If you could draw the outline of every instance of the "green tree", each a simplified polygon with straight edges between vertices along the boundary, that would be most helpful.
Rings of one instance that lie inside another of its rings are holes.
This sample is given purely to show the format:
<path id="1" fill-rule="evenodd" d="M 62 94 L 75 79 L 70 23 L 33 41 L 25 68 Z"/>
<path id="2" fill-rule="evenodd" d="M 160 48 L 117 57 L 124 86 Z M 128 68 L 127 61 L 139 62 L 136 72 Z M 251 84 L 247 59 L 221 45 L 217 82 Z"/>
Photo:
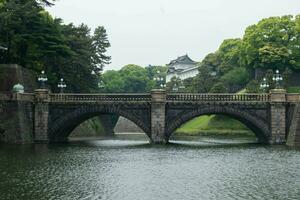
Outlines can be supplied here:
<path id="1" fill-rule="evenodd" d="M 169 92 L 184 92 L 185 90 L 184 82 L 179 78 L 177 77 L 172 77 L 170 83 L 169 81 L 166 85 L 166 90 Z"/>
<path id="2" fill-rule="evenodd" d="M 279 69 L 283 70 L 285 67 L 289 67 L 291 69 L 295 69 L 299 68 L 299 50 L 297 50 L 297 46 L 299 43 L 299 33 L 297 29 L 297 24 L 299 20 L 298 15 L 294 21 L 293 16 L 289 15 L 288 16 L 278 17 L 272 17 L 265 19 L 261 20 L 258 24 L 250 26 L 246 29 L 245 34 L 243 38 L 243 43 L 241 47 L 241 61 L 243 65 L 252 68 Z"/>
<path id="3" fill-rule="evenodd" d="M 218 71 L 219 69 L 219 67 L 221 63 L 220 57 L 219 57 L 218 53 L 211 53 L 209 54 L 204 58 L 200 64 L 200 66 L 201 66 L 211 72 L 214 71 Z"/>
<path id="4" fill-rule="evenodd" d="M 117 71 L 112 70 L 108 70 L 103 74 L 102 79 L 104 84 L 103 87 L 103 91 L 109 93 L 117 93 L 126 92 L 126 87 L 125 82 L 122 77 L 120 73 Z"/>
<path id="5" fill-rule="evenodd" d="M 60 61 L 60 65 L 58 71 L 63 77 L 71 83 L 69 89 L 74 92 L 88 92 L 97 90 L 97 85 L 99 78 L 98 74 L 94 74 L 94 68 L 92 58 L 94 54 L 92 44 L 93 42 L 92 37 L 90 34 L 90 29 L 87 25 L 82 24 L 77 27 L 72 24 L 64 26 L 63 30 L 63 34 L 69 36 L 65 38 L 69 47 L 71 47 L 72 53 L 70 57 L 64 61 Z"/>
<path id="6" fill-rule="evenodd" d="M 154 79 L 157 75 L 158 71 L 162 77 L 166 77 L 167 73 L 167 67 L 165 66 L 154 66 L 150 65 L 146 67 L 145 68 L 146 72 L 146 76 L 148 77 L 149 82 L 148 82 L 146 91 L 151 91 L 153 89 L 157 88 L 157 83 Z"/>
<path id="7" fill-rule="evenodd" d="M 93 50 L 92 63 L 94 68 L 94 72 L 97 73 L 101 73 L 105 65 L 110 64 L 111 57 L 106 55 L 105 54 L 108 48 L 111 46 L 107 36 L 106 29 L 102 26 L 100 26 L 95 29 L 94 34 L 92 38 L 93 42 L 92 43 Z"/>
<path id="8" fill-rule="evenodd" d="M 15 0 L 8 1 L 1 1 L 0 6 L 0 45 L 4 45 L 9 49 L 5 52 L 0 52 L 0 63 L 14 63 L 19 64 L 26 68 L 36 71 L 38 74 L 41 70 L 45 70 L 48 76 L 50 85 L 53 91 L 57 90 L 56 84 L 60 78 L 64 77 L 68 85 L 67 90 L 75 92 L 87 92 L 96 91 L 100 73 L 104 65 L 109 62 L 110 57 L 105 55 L 106 49 L 110 46 L 107 37 L 105 29 L 102 26 L 96 29 L 94 35 L 90 34 L 90 29 L 85 25 L 74 26 L 73 24 L 64 25 L 61 19 L 54 18 L 42 7 L 55 1 L 45 1 L 25 0 L 21 1 Z"/>
<path id="9" fill-rule="evenodd" d="M 250 80 L 251 78 L 250 73 L 246 70 L 248 69 L 240 67 L 238 68 L 232 69 L 232 70 L 223 75 L 220 79 L 220 80 L 225 86 L 227 88 L 231 91 L 235 92 L 236 88 L 240 89 L 246 85 Z"/>
<path id="10" fill-rule="evenodd" d="M 194 90 L 193 92 L 204 93 L 205 93 L 209 92 L 211 88 L 215 83 L 217 81 L 217 77 L 213 75 L 212 76 L 211 70 L 206 66 L 208 65 L 200 65 L 198 69 L 199 71 L 198 75 L 194 78 L 193 84 Z"/>
<path id="11" fill-rule="evenodd" d="M 249 82 L 246 87 L 246 92 L 249 93 L 259 93 L 260 91 L 260 84 L 258 80 L 253 80 Z"/>
<path id="12" fill-rule="evenodd" d="M 236 39 L 228 39 L 223 41 L 217 52 L 218 57 L 219 61 L 220 64 L 218 65 L 219 71 L 223 74 L 225 74 L 234 69 L 240 66 L 240 49 L 242 44 L 242 40 L 238 38 Z"/>
<path id="13" fill-rule="evenodd" d="M 224 85 L 222 82 L 217 82 L 219 83 L 214 84 L 212 88 L 210 89 L 210 93 L 227 93 L 228 91 L 228 90 Z"/>
<path id="14" fill-rule="evenodd" d="M 147 77 L 145 68 L 142 67 L 137 65 L 129 64 L 131 65 L 127 65 L 120 70 L 121 76 L 124 81 L 126 90 L 126 92 L 138 93 L 139 92 L 145 92 L 147 89 L 148 82 L 151 80 Z"/>

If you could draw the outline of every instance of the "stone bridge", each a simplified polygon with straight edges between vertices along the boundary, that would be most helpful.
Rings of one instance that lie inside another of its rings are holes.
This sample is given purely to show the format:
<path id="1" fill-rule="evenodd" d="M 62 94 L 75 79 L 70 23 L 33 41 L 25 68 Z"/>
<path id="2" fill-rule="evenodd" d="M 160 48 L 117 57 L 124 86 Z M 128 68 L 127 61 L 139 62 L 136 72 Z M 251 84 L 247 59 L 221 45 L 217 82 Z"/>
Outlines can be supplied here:
<path id="1" fill-rule="evenodd" d="M 5 142 L 19 143 L 42 142 L 57 142 L 66 141 L 70 133 L 81 123 L 95 116 L 111 114 L 122 116 L 130 120 L 140 127 L 147 135 L 152 143 L 167 143 L 172 133 L 184 123 L 200 115 L 213 114 L 218 114 L 227 115 L 236 119 L 243 123 L 254 132 L 258 140 L 263 143 L 280 144 L 299 145 L 300 141 L 300 94 L 288 94 L 283 90 L 272 90 L 270 94 L 168 94 L 163 90 L 154 90 L 150 93 L 146 94 L 52 94 L 47 90 L 39 89 L 34 93 L 0 94 L 0 118 L 1 122 L 0 133 L 0 139 Z"/>

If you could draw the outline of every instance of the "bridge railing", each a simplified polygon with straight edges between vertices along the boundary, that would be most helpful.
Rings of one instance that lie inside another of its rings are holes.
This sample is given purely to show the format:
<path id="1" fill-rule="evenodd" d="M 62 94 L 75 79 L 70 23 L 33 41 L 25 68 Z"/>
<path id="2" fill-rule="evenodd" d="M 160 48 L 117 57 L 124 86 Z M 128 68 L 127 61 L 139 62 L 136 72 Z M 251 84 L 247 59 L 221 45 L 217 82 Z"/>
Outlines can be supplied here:
<path id="1" fill-rule="evenodd" d="M 8 92 L 6 93 L 1 93 L 0 96 L 0 101 L 7 101 L 12 99 L 12 93 Z"/>
<path id="2" fill-rule="evenodd" d="M 151 101 L 151 95 L 149 94 L 50 94 L 50 101 L 56 103 L 69 103 L 76 102 L 74 103 L 87 102 L 130 102 L 130 101 L 134 102 L 138 102 Z"/>
<path id="3" fill-rule="evenodd" d="M 187 93 L 184 93 L 180 94 L 171 94 L 167 95 L 167 101 L 194 101 L 211 102 L 216 101 L 220 102 L 224 101 L 229 102 L 244 102 L 248 101 L 251 102 L 255 101 L 262 102 L 268 102 L 269 100 L 269 94 L 197 94 Z"/>
<path id="4" fill-rule="evenodd" d="M 287 101 L 290 102 L 294 102 L 292 103 L 296 102 L 300 102 L 300 94 L 294 93 L 291 93 L 287 94 Z"/>
<path id="5" fill-rule="evenodd" d="M 17 100 L 29 102 L 33 102 L 35 98 L 35 95 L 32 93 L 20 93 L 16 94 L 17 96 Z"/>

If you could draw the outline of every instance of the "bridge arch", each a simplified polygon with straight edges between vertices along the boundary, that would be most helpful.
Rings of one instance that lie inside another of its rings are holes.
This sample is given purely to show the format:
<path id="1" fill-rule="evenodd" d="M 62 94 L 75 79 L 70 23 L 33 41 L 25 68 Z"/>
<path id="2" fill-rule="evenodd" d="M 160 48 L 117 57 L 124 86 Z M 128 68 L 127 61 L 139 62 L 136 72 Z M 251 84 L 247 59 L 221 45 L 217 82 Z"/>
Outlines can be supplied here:
<path id="1" fill-rule="evenodd" d="M 268 123 L 260 117 L 255 115 L 254 113 L 251 113 L 244 110 L 228 106 L 216 105 L 209 105 L 211 106 L 202 107 L 197 109 L 184 111 L 176 117 L 172 119 L 170 123 L 167 123 L 166 132 L 168 139 L 175 131 L 175 130 L 185 123 L 191 120 L 196 117 L 204 115 L 219 114 L 228 116 L 233 118 L 241 122 L 245 125 L 251 130 L 253 131 L 259 142 L 264 143 L 268 143 L 270 136 L 270 132 Z"/>
<path id="2" fill-rule="evenodd" d="M 59 142 L 66 141 L 68 137 L 75 128 L 82 123 L 87 120 L 102 114 L 115 114 L 123 117 L 128 119 L 134 123 L 145 132 L 148 137 L 150 137 L 150 126 L 144 121 L 137 116 L 132 113 L 125 111 L 121 108 L 117 106 L 83 106 L 76 109 L 60 117 L 51 123 L 49 127 L 48 133 L 50 142 Z"/>

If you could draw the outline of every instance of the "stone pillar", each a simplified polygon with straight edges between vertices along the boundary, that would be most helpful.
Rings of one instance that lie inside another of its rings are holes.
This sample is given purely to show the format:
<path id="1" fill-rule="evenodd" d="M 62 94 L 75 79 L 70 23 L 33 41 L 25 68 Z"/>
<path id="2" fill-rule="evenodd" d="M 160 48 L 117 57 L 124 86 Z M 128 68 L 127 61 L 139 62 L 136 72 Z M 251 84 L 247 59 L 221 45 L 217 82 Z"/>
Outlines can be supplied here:
<path id="1" fill-rule="evenodd" d="M 289 130 L 287 141 L 287 145 L 289 146 L 296 147 L 300 147 L 300 104 L 296 104 L 294 109 L 293 114 L 291 117 L 291 124 Z"/>
<path id="2" fill-rule="evenodd" d="M 271 122 L 270 120 L 271 135 L 269 139 L 269 143 L 272 144 L 282 144 L 286 142 L 286 90 L 280 89 L 273 89 L 275 90 L 271 90 L 270 96 L 270 100 L 271 106 L 270 111 L 271 117 L 270 115 Z"/>
<path id="3" fill-rule="evenodd" d="M 104 130 L 104 135 L 107 136 L 114 136 L 115 134 L 115 133 L 114 129 L 118 121 L 119 117 L 118 115 L 112 114 L 101 114 L 99 117 L 100 120 Z"/>
<path id="4" fill-rule="evenodd" d="M 168 138 L 166 138 L 165 131 L 165 115 L 166 107 L 165 109 L 166 103 L 166 91 L 164 90 L 152 90 L 151 93 L 151 143 L 156 144 L 165 144 L 168 142 Z"/>
<path id="5" fill-rule="evenodd" d="M 45 89 L 39 89 L 35 90 L 35 108 L 34 127 L 34 141 L 38 143 L 47 143 L 49 142 L 48 129 L 49 107 L 49 100 L 50 102 L 49 90 Z"/>

